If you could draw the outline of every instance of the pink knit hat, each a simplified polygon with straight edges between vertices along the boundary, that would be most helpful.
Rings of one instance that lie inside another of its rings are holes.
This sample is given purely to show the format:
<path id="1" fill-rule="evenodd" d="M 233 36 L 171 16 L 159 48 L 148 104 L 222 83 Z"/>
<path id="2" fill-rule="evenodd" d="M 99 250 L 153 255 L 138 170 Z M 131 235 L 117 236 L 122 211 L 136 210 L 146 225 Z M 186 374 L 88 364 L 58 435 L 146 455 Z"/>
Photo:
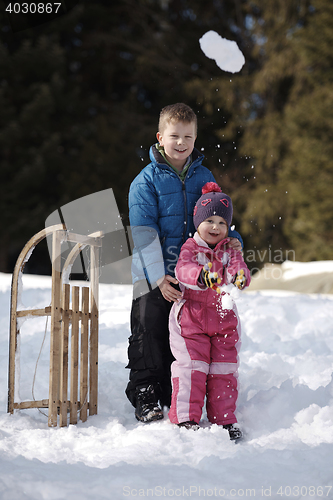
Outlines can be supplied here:
<path id="1" fill-rule="evenodd" d="M 232 202 L 229 196 L 222 192 L 221 188 L 215 182 L 207 182 L 202 189 L 202 195 L 195 204 L 193 215 L 193 219 L 195 230 L 205 220 L 211 216 L 216 215 L 222 217 L 227 223 L 229 227 L 232 221 L 233 209 Z"/>

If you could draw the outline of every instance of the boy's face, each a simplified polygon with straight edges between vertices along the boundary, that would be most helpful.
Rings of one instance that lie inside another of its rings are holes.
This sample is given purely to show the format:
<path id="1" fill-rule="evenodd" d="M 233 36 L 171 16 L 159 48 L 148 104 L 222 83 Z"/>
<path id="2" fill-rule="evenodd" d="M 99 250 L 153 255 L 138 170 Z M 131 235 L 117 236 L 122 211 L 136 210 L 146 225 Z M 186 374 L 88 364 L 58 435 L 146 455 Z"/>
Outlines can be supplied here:
<path id="1" fill-rule="evenodd" d="M 164 147 L 165 154 L 166 158 L 177 170 L 181 171 L 185 163 L 188 156 L 192 153 L 196 137 L 196 127 L 194 122 L 185 122 L 180 121 L 176 122 L 168 122 L 163 131 L 156 134 L 160 145 Z"/>
<path id="2" fill-rule="evenodd" d="M 215 245 L 225 238 L 227 237 L 228 231 L 228 227 L 226 222 L 221 216 L 213 215 L 205 220 L 198 226 L 197 230 L 200 236 L 206 243 L 211 245 Z"/>

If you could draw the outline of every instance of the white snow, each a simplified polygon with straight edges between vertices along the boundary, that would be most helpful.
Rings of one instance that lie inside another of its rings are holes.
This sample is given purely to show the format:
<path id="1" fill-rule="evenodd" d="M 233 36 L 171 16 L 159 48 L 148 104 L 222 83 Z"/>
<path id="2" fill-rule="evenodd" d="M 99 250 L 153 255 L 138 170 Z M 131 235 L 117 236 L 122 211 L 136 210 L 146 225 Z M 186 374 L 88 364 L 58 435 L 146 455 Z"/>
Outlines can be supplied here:
<path id="1" fill-rule="evenodd" d="M 221 37 L 217 32 L 210 30 L 203 35 L 199 40 L 200 46 L 205 55 L 209 58 L 214 60 L 219 68 L 225 71 L 233 73 L 239 72 L 245 63 L 245 59 L 236 42 Z"/>
<path id="2" fill-rule="evenodd" d="M 36 410 L 16 411 L 14 415 L 6 414 L 10 289 L 10 275 L 0 274 L 0 395 L 0 500 L 46 499 L 86 500 L 171 497 L 199 499 L 206 497 L 223 498 L 333 498 L 332 456 L 333 452 L 333 295 L 311 295 L 287 292 L 241 292 L 236 300 L 242 324 L 242 346 L 240 354 L 238 419 L 246 434 L 246 441 L 236 445 L 230 441 L 226 431 L 216 425 L 210 426 L 204 413 L 199 431 L 194 432 L 172 425 L 165 414 L 164 420 L 149 424 L 138 423 L 124 393 L 128 378 L 127 361 L 127 344 L 132 290 L 130 285 L 100 285 L 99 395 L 99 413 L 82 423 L 64 428 L 48 428 L 46 417 Z M 21 333 L 21 353 L 20 396 L 22 400 L 31 399 L 31 389 L 37 359 L 45 331 L 45 317 L 24 321 Z M 42 307 L 50 303 L 51 278 L 23 275 L 22 300 L 25 306 Z M 48 399 L 48 333 L 36 372 L 35 398 Z"/>
<path id="3" fill-rule="evenodd" d="M 325 261 L 303 262 L 298 262 L 286 260 L 281 265 L 283 273 L 282 278 L 284 280 L 291 280 L 297 278 L 301 276 L 305 276 L 314 274 L 329 273 L 333 273 L 333 261 Z"/>

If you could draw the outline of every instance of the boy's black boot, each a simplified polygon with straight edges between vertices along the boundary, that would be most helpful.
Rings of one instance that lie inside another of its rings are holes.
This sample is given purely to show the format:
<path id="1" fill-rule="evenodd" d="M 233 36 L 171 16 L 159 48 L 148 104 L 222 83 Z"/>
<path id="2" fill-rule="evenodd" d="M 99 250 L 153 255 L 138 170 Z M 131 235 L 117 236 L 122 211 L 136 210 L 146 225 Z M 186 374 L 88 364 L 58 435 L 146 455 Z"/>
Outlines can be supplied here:
<path id="1" fill-rule="evenodd" d="M 234 441 L 239 440 L 243 438 L 243 435 L 238 425 L 239 424 L 226 424 L 228 425 L 223 425 L 223 428 L 228 430 L 230 439 Z"/>
<path id="2" fill-rule="evenodd" d="M 161 419 L 163 419 L 163 412 L 158 402 L 154 389 L 153 385 L 149 385 L 147 386 L 138 386 L 135 393 L 136 395 L 136 406 L 135 415 L 137 419 L 142 422 L 149 422 Z"/>

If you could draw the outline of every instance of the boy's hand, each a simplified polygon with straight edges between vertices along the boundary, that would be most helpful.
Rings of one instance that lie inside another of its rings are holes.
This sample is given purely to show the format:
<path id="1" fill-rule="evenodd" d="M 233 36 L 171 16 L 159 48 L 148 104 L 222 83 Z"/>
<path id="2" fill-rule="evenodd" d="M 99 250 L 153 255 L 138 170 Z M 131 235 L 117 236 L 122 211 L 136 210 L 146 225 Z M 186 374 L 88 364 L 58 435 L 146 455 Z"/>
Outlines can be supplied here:
<path id="1" fill-rule="evenodd" d="M 208 262 L 203 268 L 201 272 L 201 279 L 202 283 L 209 287 L 213 289 L 218 293 L 220 293 L 220 289 L 217 285 L 221 283 L 221 278 L 218 277 L 218 273 L 216 272 L 210 272 L 211 266 L 212 268 L 212 263 Z"/>
<path id="2" fill-rule="evenodd" d="M 234 278 L 233 284 L 239 289 L 242 290 L 244 287 L 246 283 L 246 278 L 244 275 L 244 270 L 242 269 L 238 271 Z"/>
<path id="3" fill-rule="evenodd" d="M 235 250 L 238 251 L 242 252 L 242 246 L 240 241 L 236 238 L 231 237 L 230 240 L 231 241 L 227 244 L 227 248 L 230 248 Z"/>
<path id="4" fill-rule="evenodd" d="M 163 279 L 157 281 L 157 283 L 164 298 L 169 302 L 173 301 L 175 302 L 181 299 L 182 295 L 182 293 L 178 290 L 173 287 L 170 283 L 178 284 L 178 281 L 176 279 L 169 275 L 165 275 Z"/>

